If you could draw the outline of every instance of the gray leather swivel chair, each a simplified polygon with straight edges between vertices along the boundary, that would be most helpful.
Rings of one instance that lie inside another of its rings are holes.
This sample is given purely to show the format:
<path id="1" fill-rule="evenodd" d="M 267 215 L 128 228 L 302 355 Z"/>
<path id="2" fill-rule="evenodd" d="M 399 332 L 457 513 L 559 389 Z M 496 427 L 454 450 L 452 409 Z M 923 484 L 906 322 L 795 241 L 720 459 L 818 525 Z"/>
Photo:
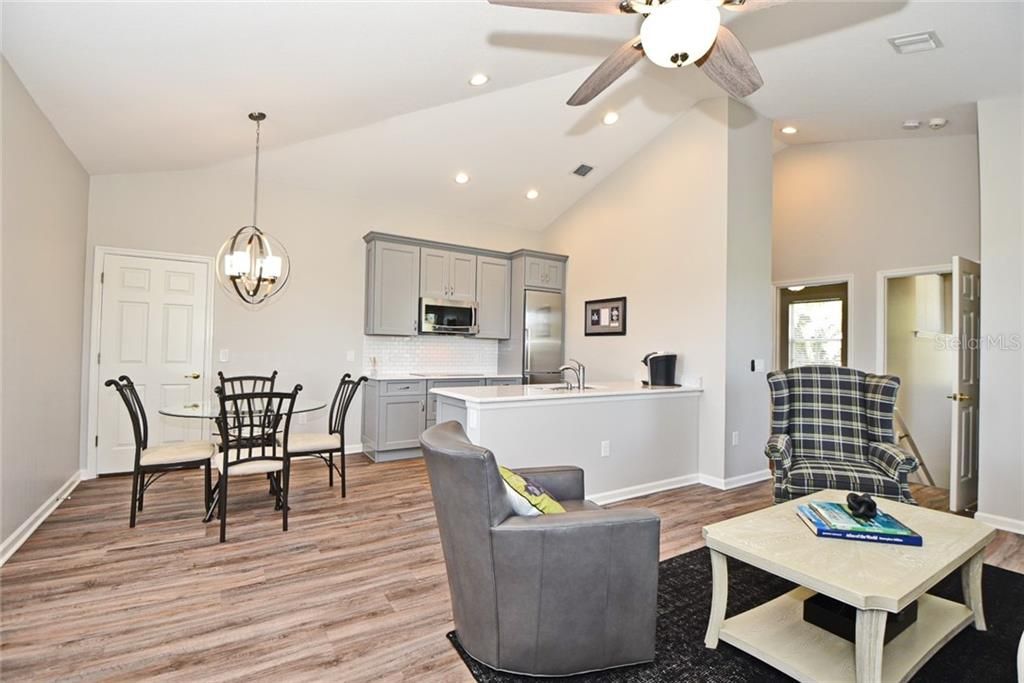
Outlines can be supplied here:
<path id="1" fill-rule="evenodd" d="M 584 499 L 583 470 L 573 467 L 532 468 L 517 470 L 545 487 L 566 509 L 567 513 L 522 517 L 513 514 L 492 452 L 469 441 L 458 422 L 446 422 L 426 430 L 421 436 L 446 565 L 456 630 L 463 648 L 476 660 L 501 671 L 538 676 L 561 676 L 645 662 L 654 660 L 660 523 L 658 515 L 644 509 L 603 509 Z"/>

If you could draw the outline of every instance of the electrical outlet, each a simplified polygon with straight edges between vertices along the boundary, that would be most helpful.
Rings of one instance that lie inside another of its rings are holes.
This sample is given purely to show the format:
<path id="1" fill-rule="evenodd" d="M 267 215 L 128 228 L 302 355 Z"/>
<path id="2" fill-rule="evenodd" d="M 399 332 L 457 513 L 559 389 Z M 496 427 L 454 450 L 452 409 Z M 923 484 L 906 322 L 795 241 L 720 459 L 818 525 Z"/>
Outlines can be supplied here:
<path id="1" fill-rule="evenodd" d="M 355 361 L 355 354 L 354 350 L 348 350 L 346 354 L 346 361 L 351 362 Z"/>
<path id="2" fill-rule="evenodd" d="M 219 352 L 219 361 L 223 363 L 229 361 L 229 349 L 221 349 Z"/>
<path id="3" fill-rule="evenodd" d="M 736 431 L 732 431 L 732 446 L 738 446 L 740 443 L 740 432 Z"/>
<path id="4" fill-rule="evenodd" d="M 610 441 L 605 440 L 601 442 L 601 457 L 610 457 Z"/>

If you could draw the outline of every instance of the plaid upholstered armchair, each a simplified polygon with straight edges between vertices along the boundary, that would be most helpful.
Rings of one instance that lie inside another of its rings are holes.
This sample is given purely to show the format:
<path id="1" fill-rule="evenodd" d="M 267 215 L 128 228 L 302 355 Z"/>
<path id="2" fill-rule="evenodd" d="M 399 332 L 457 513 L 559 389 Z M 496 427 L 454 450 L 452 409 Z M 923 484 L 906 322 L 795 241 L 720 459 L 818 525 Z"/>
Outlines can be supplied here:
<path id="1" fill-rule="evenodd" d="M 806 366 L 768 373 L 768 380 L 772 396 L 772 434 L 764 450 L 774 467 L 774 501 L 778 503 L 829 488 L 866 493 L 903 502 L 914 503 L 907 481 L 909 474 L 918 468 L 918 460 L 895 444 L 893 416 L 900 379 L 894 376 L 868 374 L 854 369 L 828 366 Z"/>

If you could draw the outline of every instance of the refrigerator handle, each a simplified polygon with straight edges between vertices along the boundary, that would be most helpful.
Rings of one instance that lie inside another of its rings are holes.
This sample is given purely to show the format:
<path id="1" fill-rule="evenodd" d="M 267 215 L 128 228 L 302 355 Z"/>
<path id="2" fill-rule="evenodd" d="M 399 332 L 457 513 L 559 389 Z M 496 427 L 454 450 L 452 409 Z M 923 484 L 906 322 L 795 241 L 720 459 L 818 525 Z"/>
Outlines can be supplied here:
<path id="1" fill-rule="evenodd" d="M 524 371 L 527 373 L 531 372 L 530 357 L 531 357 L 530 350 L 530 332 L 529 328 L 524 328 L 524 341 L 525 363 L 525 367 Z"/>

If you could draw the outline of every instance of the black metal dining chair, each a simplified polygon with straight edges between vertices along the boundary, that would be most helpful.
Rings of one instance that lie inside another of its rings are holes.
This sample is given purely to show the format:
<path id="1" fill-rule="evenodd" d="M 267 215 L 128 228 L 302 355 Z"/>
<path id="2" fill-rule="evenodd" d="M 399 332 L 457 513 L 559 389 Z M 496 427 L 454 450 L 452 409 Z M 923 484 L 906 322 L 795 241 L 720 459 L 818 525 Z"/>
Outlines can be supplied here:
<path id="1" fill-rule="evenodd" d="M 216 446 L 212 443 L 204 441 L 181 442 L 149 447 L 149 427 L 145 409 L 132 380 L 125 374 L 115 379 L 106 380 L 105 386 L 114 387 L 127 409 L 132 426 L 135 449 L 132 477 L 132 493 L 130 519 L 130 528 L 135 528 L 137 511 L 143 511 L 145 491 L 157 480 L 167 473 L 172 471 L 204 467 L 204 507 L 210 507 L 211 458 L 216 452 Z"/>
<path id="2" fill-rule="evenodd" d="M 234 394 L 261 392 L 273 392 L 275 389 L 275 384 L 278 371 L 274 370 L 272 374 L 268 376 L 258 375 L 249 375 L 225 376 L 222 371 L 218 371 L 218 375 L 220 386 L 227 395 Z"/>
<path id="3" fill-rule="evenodd" d="M 259 391 L 228 395 L 221 386 L 214 389 L 220 404 L 217 424 L 221 437 L 221 448 L 212 461 L 218 472 L 218 482 L 210 492 L 211 500 L 205 520 L 211 520 L 215 508 L 219 516 L 221 543 L 226 540 L 228 482 L 233 477 L 249 474 L 264 474 L 269 477 L 271 490 L 276 500 L 275 509 L 282 510 L 282 527 L 285 532 L 288 528 L 288 495 L 290 471 L 287 446 L 280 445 L 275 437 L 278 427 L 283 424 L 283 444 L 287 443 L 295 401 L 303 386 L 297 384 L 291 392 Z"/>
<path id="4" fill-rule="evenodd" d="M 353 380 L 347 372 L 342 378 L 338 386 L 331 405 L 328 421 L 328 433 L 303 433 L 299 432 L 291 434 L 288 441 L 288 452 L 290 457 L 317 457 L 327 465 L 329 473 L 329 486 L 334 487 L 334 475 L 336 471 L 341 481 L 341 496 L 346 497 L 347 486 L 345 452 L 345 422 L 349 408 L 361 384 L 369 379 L 365 375 Z M 340 468 L 335 462 L 335 454 L 339 456 Z"/>

